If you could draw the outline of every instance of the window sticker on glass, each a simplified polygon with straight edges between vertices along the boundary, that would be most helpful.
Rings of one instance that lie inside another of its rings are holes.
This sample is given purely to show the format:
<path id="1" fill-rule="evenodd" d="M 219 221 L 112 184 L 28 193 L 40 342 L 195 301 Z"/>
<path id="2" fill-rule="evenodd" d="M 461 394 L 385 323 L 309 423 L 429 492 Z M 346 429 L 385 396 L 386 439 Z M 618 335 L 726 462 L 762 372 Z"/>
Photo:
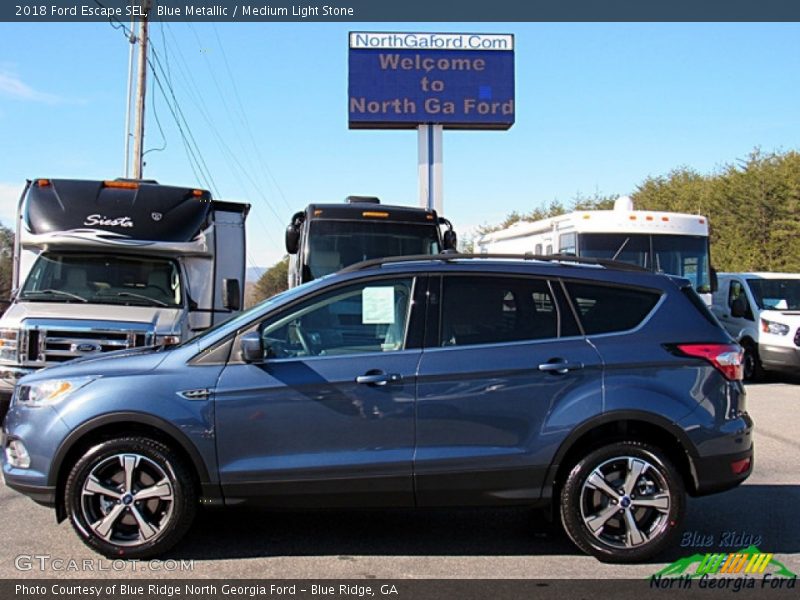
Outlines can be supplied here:
<path id="1" fill-rule="evenodd" d="M 393 324 L 395 320 L 394 288 L 389 286 L 382 287 L 368 287 L 363 289 L 362 296 L 362 324 Z"/>

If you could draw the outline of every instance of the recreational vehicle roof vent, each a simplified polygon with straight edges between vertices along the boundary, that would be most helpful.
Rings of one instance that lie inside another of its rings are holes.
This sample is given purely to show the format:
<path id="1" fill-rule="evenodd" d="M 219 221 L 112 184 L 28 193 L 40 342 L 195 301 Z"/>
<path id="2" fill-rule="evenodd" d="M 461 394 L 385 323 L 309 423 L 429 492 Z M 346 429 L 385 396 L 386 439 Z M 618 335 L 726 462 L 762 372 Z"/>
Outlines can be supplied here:
<path id="1" fill-rule="evenodd" d="M 633 211 L 634 207 L 633 200 L 628 196 L 620 196 L 615 200 L 614 205 L 614 211 Z"/>
<path id="2" fill-rule="evenodd" d="M 379 198 L 371 196 L 351 196 L 346 197 L 345 202 L 349 204 L 358 203 L 380 204 Z"/>

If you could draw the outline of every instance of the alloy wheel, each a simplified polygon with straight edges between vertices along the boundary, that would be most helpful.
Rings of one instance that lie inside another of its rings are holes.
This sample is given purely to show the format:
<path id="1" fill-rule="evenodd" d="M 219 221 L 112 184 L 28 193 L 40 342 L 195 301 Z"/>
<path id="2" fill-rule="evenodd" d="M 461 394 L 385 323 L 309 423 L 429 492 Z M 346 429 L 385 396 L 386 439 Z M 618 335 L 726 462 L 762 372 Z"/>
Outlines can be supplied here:
<path id="1" fill-rule="evenodd" d="M 598 541 L 613 548 L 628 549 L 640 547 L 657 537 L 668 527 L 671 504 L 669 487 L 665 477 L 656 466 L 640 457 L 620 456 L 604 461 L 591 472 L 582 485 L 580 496 L 580 510 L 584 525 Z"/>

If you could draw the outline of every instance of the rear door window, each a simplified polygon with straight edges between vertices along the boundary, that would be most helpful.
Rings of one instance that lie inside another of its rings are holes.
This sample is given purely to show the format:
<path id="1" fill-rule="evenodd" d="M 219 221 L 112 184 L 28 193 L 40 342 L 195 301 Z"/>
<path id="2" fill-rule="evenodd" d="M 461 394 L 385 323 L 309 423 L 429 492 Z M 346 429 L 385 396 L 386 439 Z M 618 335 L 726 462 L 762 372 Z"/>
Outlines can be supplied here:
<path id="1" fill-rule="evenodd" d="M 572 282 L 564 282 L 587 335 L 625 331 L 637 327 L 650 313 L 660 298 L 660 293 L 630 288 Z"/>
<path id="2" fill-rule="evenodd" d="M 542 279 L 481 276 L 450 276 L 444 278 L 442 304 L 440 346 L 458 346 L 480 344 L 490 344 L 559 337 L 560 309 L 548 282 Z"/>

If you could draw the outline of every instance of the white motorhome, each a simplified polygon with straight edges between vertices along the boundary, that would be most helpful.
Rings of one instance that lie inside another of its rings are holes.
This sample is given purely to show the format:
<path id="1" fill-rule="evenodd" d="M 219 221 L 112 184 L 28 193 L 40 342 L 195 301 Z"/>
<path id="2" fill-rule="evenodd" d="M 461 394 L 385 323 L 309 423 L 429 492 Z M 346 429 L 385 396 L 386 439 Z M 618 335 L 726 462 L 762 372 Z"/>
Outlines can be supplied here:
<path id="1" fill-rule="evenodd" d="M 621 197 L 616 200 L 613 210 L 593 210 L 577 211 L 533 222 L 518 222 L 505 229 L 486 234 L 477 241 L 479 252 L 486 254 L 519 254 L 550 255 L 555 254 L 615 260 L 637 265 L 653 271 L 676 275 L 689 279 L 698 293 L 710 304 L 712 278 L 709 254 L 708 221 L 705 216 L 676 213 L 634 210 L 631 198 Z"/>
<path id="2" fill-rule="evenodd" d="M 711 310 L 733 338 L 741 344 L 745 352 L 744 365 L 744 377 L 749 380 L 761 380 L 767 371 L 781 371 L 800 376 L 800 273 L 778 273 L 754 272 L 749 273 L 719 273 L 719 288 L 714 294 Z"/>
<path id="3" fill-rule="evenodd" d="M 0 320 L 0 420 L 16 379 L 39 368 L 102 352 L 158 344 L 174 344 L 230 317 L 242 307 L 245 261 L 245 221 L 250 205 L 212 200 L 208 191 L 133 180 L 91 181 L 56 179 L 29 180 L 20 200 L 17 215 L 11 304 Z"/>

